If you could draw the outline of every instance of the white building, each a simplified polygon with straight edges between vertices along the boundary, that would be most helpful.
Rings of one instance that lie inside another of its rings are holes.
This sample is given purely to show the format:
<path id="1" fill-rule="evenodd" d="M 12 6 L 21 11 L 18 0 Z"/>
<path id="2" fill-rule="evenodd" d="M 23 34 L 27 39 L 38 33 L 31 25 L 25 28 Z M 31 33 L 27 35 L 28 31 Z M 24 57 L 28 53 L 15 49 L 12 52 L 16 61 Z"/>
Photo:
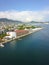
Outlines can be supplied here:
<path id="1" fill-rule="evenodd" d="M 6 32 L 7 35 L 6 38 L 16 38 L 16 32 Z"/>

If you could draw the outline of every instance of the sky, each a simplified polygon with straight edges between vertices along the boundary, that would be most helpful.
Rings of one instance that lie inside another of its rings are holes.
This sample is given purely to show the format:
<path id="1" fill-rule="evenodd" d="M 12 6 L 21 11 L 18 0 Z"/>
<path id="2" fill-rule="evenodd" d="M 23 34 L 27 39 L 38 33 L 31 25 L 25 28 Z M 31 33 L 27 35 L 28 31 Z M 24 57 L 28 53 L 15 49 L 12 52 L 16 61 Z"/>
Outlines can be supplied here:
<path id="1" fill-rule="evenodd" d="M 23 22 L 37 21 L 40 21 L 38 22 L 43 21 L 49 21 L 49 0 L 0 0 L 0 18 L 6 18 L 15 20 L 19 20 Z"/>

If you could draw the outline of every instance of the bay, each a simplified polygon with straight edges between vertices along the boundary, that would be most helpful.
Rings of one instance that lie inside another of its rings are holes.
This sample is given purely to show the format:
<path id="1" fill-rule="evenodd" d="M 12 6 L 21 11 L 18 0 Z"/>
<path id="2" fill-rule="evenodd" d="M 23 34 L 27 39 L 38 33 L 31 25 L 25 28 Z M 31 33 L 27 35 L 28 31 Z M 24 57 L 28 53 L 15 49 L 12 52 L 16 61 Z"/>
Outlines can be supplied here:
<path id="1" fill-rule="evenodd" d="M 49 65 L 49 24 L 43 24 L 39 23 L 38 25 L 37 23 L 32 25 L 42 26 L 43 28 L 43 29 L 39 31 L 29 35 L 17 40 L 11 41 L 13 42 L 6 43 L 4 48 L 0 48 L 0 65 Z"/>

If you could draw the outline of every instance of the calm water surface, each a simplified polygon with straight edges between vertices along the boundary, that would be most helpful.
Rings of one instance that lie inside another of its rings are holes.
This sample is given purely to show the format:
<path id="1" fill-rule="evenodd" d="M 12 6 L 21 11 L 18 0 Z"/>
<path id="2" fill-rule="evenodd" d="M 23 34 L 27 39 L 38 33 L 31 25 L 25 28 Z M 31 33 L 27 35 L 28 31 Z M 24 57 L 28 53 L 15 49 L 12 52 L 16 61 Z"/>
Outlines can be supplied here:
<path id="1" fill-rule="evenodd" d="M 0 65 L 49 65 L 49 24 L 45 25 L 46 24 L 37 24 L 42 26 L 45 27 L 41 30 L 32 34 L 17 40 L 15 40 L 4 45 L 6 46 L 4 48 L 0 48 Z"/>

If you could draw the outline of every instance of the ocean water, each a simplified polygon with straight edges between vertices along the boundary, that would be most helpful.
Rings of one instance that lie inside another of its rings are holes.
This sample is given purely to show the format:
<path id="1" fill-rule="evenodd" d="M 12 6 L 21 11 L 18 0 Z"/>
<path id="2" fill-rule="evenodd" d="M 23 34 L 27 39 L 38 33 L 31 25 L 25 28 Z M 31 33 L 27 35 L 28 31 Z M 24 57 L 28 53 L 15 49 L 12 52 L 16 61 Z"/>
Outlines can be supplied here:
<path id="1" fill-rule="evenodd" d="M 43 27 L 43 29 L 39 31 L 29 35 L 17 40 L 11 41 L 13 42 L 6 43 L 4 48 L 0 48 L 0 65 L 49 65 L 49 24 L 32 24 L 34 25 L 38 25 L 39 27 L 39 25 Z"/>

